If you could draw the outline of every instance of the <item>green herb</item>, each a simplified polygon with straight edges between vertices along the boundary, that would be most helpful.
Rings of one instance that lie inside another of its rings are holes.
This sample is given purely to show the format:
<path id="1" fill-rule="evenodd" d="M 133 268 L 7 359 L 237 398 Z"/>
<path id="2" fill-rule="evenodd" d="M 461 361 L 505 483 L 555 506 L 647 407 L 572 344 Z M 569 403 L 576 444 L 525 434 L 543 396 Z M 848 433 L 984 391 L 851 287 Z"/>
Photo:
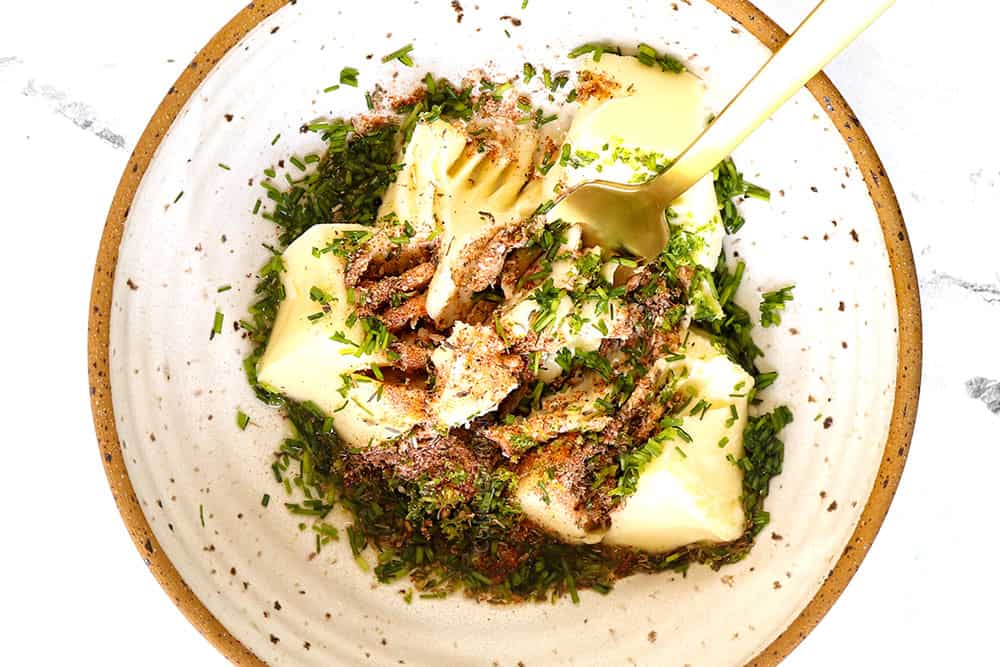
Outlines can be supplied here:
<path id="1" fill-rule="evenodd" d="M 604 53 L 613 53 L 621 56 L 621 51 L 619 47 L 611 45 L 599 43 L 586 43 L 573 49 L 567 54 L 569 58 L 574 59 L 586 54 L 591 54 L 595 62 L 599 61 Z"/>
<path id="2" fill-rule="evenodd" d="M 761 187 L 745 181 L 731 158 L 727 158 L 713 169 L 715 187 L 717 198 L 720 203 L 720 212 L 726 232 L 730 234 L 735 233 L 741 229 L 745 221 L 733 202 L 733 198 L 745 195 L 752 196 L 763 199 L 769 199 L 770 195 L 769 191 Z"/>
<path id="3" fill-rule="evenodd" d="M 210 334 L 210 340 L 214 339 L 215 336 L 221 334 L 224 320 L 224 314 L 217 310 L 214 315 L 213 323 L 212 328 Z"/>
<path id="4" fill-rule="evenodd" d="M 667 54 L 661 54 L 648 44 L 640 43 L 637 48 L 637 52 L 635 56 L 641 63 L 647 66 L 651 66 L 658 65 L 662 70 L 677 73 L 685 72 L 686 68 L 682 62 L 676 58 Z"/>
<path id="5" fill-rule="evenodd" d="M 760 305 L 760 319 L 762 327 L 767 327 L 780 325 L 781 321 L 781 311 L 783 311 L 786 303 L 793 300 L 792 290 L 794 289 L 794 285 L 779 289 L 775 291 L 764 293 Z"/>
<path id="6" fill-rule="evenodd" d="M 265 493 L 262 497 L 261 500 L 261 505 L 266 508 L 269 504 L 271 498 L 269 494 Z"/>
<path id="7" fill-rule="evenodd" d="M 243 412 L 242 410 L 238 410 L 236 414 L 236 424 L 240 430 L 245 430 L 250 422 L 250 417 Z"/>
<path id="8" fill-rule="evenodd" d="M 430 74 L 425 79 L 426 93 L 423 98 L 394 107 L 394 111 L 404 116 L 399 127 L 403 133 L 404 141 L 408 141 L 417 122 L 425 113 L 432 113 L 439 117 L 450 119 L 470 120 L 474 112 L 474 104 L 472 100 L 472 85 L 459 89 L 443 78 L 435 80 Z M 434 83 L 430 85 L 427 84 L 428 79 Z"/>
<path id="9" fill-rule="evenodd" d="M 768 496 L 770 480 L 781 473 L 784 450 L 784 444 L 776 437 L 784 427 L 793 421 L 793 415 L 787 407 L 781 405 L 773 411 L 756 417 L 751 417 L 744 432 L 744 456 L 741 460 L 740 464 L 744 471 L 744 508 L 750 524 L 749 530 L 754 537 L 769 522 L 769 516 L 763 509 L 764 499 Z"/>
<path id="10" fill-rule="evenodd" d="M 393 60 L 397 60 L 406 66 L 411 67 L 415 64 L 409 55 L 413 50 L 413 44 L 409 44 L 385 56 L 381 59 L 382 63 L 387 63 Z"/>
<path id="11" fill-rule="evenodd" d="M 231 290 L 231 285 L 227 284 L 221 286 L 217 288 L 217 293 L 222 293 Z"/>
<path id="12" fill-rule="evenodd" d="M 314 173 L 295 183 L 285 192 L 266 181 L 262 183 L 274 208 L 267 215 L 281 230 L 278 241 L 285 247 L 314 224 L 331 222 L 331 210 L 334 220 L 347 220 L 363 224 L 373 224 L 385 188 L 395 179 L 400 166 L 395 164 L 397 129 L 394 125 L 384 125 L 363 135 L 356 134 L 351 124 L 340 120 L 307 123 L 306 129 L 321 134 L 328 147 L 326 155 L 321 158 Z"/>
<path id="13" fill-rule="evenodd" d="M 201 526 L 204 528 L 206 524 L 205 525 L 204 510 L 203 505 L 199 504 L 199 517 Z"/>
<path id="14" fill-rule="evenodd" d="M 755 392 L 759 392 L 774 383 L 778 376 L 776 370 L 771 372 L 761 373 L 757 375 L 755 386 Z"/>
<path id="15" fill-rule="evenodd" d="M 184 191 L 183 190 L 178 193 L 173 201 L 175 204 L 183 197 L 184 193 Z"/>
<path id="16" fill-rule="evenodd" d="M 536 302 L 538 306 L 533 315 L 532 330 L 539 333 L 554 323 L 556 319 L 558 307 L 564 291 L 555 287 L 551 278 L 531 293 L 530 298 Z"/>
<path id="17" fill-rule="evenodd" d="M 341 85 L 337 84 L 334 84 L 323 89 L 322 93 L 327 93 L 335 91 L 339 89 Z"/>
<path id="18" fill-rule="evenodd" d="M 352 67 L 345 67 L 340 71 L 339 80 L 341 84 L 355 87 L 359 87 L 358 78 L 359 70 Z"/>
<path id="19" fill-rule="evenodd" d="M 703 419 L 708 410 L 712 407 L 711 403 L 703 399 L 699 399 L 699 400 L 689 413 L 690 416 L 696 416 L 700 419 Z"/>
<path id="20" fill-rule="evenodd" d="M 220 168 L 221 168 L 228 171 L 231 169 L 228 165 L 225 164 L 220 162 L 217 166 Z"/>
<path id="21" fill-rule="evenodd" d="M 526 84 L 530 82 L 535 75 L 536 71 L 534 67 L 531 63 L 525 62 L 523 68 L 523 80 Z"/>

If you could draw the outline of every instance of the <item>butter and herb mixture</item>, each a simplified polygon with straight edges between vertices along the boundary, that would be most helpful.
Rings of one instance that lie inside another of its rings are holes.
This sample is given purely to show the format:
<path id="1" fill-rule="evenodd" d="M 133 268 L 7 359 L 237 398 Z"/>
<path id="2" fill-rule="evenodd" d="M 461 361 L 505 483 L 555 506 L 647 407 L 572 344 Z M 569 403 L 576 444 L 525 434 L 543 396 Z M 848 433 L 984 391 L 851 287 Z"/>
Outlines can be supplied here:
<path id="1" fill-rule="evenodd" d="M 420 597 L 438 597 L 458 589 L 483 600 L 505 602 L 609 591 L 616 579 L 638 572 L 684 571 L 694 562 L 717 568 L 744 558 L 769 517 L 763 506 L 771 479 L 782 471 L 783 446 L 777 435 L 793 416 L 784 408 L 753 415 L 757 397 L 777 376 L 757 370 L 751 315 L 732 299 L 747 267 L 722 255 L 722 238 L 745 224 L 735 204 L 743 196 L 769 197 L 766 190 L 746 182 L 729 159 L 664 211 L 670 239 L 656 261 L 644 262 L 615 249 L 589 246 L 579 226 L 554 214 L 553 203 L 566 188 L 593 178 L 639 183 L 661 172 L 709 120 L 702 83 L 675 60 L 641 44 L 633 57 L 599 44 L 574 50 L 578 71 L 555 73 L 528 63 L 514 80 L 453 83 L 427 74 L 422 86 L 403 99 L 368 93 L 370 113 L 353 120 L 320 120 L 305 125 L 327 144 L 323 155 L 292 156 L 283 176 L 266 169 L 266 199 L 253 208 L 277 227 L 277 244 L 259 272 L 258 298 L 241 324 L 254 347 L 244 366 L 259 399 L 284 411 L 293 427 L 271 464 L 276 484 L 284 487 L 285 505 L 315 537 L 315 552 L 349 547 L 359 564 L 384 583 L 407 577 Z M 793 291 L 790 287 L 764 295 L 760 323 L 774 326 Z M 345 67 L 340 83 L 357 86 L 357 71 Z M 413 67 L 412 48 L 393 57 Z"/>

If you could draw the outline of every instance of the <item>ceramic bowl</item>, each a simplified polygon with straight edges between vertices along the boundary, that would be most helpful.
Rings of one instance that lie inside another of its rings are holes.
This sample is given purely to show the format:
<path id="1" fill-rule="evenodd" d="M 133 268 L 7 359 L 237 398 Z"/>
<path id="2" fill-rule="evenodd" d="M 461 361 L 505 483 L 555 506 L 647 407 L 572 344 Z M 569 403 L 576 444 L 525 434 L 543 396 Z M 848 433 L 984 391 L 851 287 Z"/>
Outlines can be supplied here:
<path id="1" fill-rule="evenodd" d="M 268 255 L 262 244 L 275 238 L 272 225 L 251 214 L 262 169 L 293 152 L 319 148 L 319 137 L 297 131 L 302 123 L 319 116 L 348 116 L 363 111 L 365 86 L 404 90 L 430 70 L 457 80 L 476 67 L 514 75 L 526 60 L 563 70 L 574 67 L 564 54 L 583 41 L 648 42 L 685 59 L 708 86 L 716 110 L 786 37 L 775 24 L 743 0 L 595 3 L 455 3 L 423 1 L 371 3 L 252 2 L 195 57 L 158 109 L 129 162 L 110 211 L 95 274 L 90 329 L 91 394 L 102 455 L 123 517 L 150 569 L 188 617 L 228 657 L 239 664 L 576 665 L 732 665 L 777 663 L 813 627 L 843 589 L 871 544 L 899 480 L 915 415 L 920 367 L 920 323 L 916 282 L 905 228 L 887 176 L 857 119 L 829 81 L 820 75 L 762 126 L 734 155 L 747 177 L 772 189 L 771 202 L 747 201 L 742 208 L 749 223 L 726 247 L 748 261 L 749 273 L 736 299 L 755 310 L 761 292 L 795 282 L 795 295 L 781 326 L 757 331 L 767 367 L 782 373 L 762 408 L 785 402 L 796 420 L 784 433 L 787 459 L 766 506 L 773 519 L 747 560 L 717 572 L 697 565 L 687 573 L 628 577 L 608 596 L 584 592 L 581 602 L 498 607 L 462 598 L 404 601 L 400 586 L 378 586 L 356 566 L 345 543 L 330 545 L 314 558 L 314 540 L 278 502 L 262 507 L 261 494 L 283 497 L 269 470 L 269 456 L 287 428 L 278 413 L 256 402 L 240 367 L 248 345 L 232 326 L 253 300 L 254 272 Z M 323 93 L 345 65 L 359 68 L 362 87 Z M 381 63 L 381 56 L 412 42 L 416 68 Z M 226 317 L 222 335 L 208 337 L 216 309 Z M 244 432 L 234 422 L 238 408 L 253 419 Z"/>

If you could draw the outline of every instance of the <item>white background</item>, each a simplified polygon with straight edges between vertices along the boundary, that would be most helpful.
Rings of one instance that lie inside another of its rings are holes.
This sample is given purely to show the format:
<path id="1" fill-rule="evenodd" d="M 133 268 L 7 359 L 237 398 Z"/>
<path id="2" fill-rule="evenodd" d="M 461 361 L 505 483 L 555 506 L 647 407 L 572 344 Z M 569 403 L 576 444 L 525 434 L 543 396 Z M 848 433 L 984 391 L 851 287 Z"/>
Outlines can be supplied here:
<path id="1" fill-rule="evenodd" d="M 90 276 L 108 205 L 133 145 L 172 81 L 218 28 L 243 6 L 243 0 L 173 0 L 169 2 L 5 0 L 0 28 L 0 186 L 7 198 L 0 214 L 8 246 L 0 262 L 3 292 L 0 320 L 0 396 L 6 468 L 0 483 L 0 591 L 4 664 L 226 664 L 223 658 L 188 624 L 152 578 L 127 536 L 108 490 L 94 438 L 87 395 L 86 330 Z M 1000 11 L 984 0 L 902 0 L 827 70 L 865 125 L 893 180 L 908 225 L 920 276 L 925 322 L 924 384 L 916 434 L 897 498 L 869 556 L 837 605 L 786 663 L 793 666 L 859 664 L 999 664 L 993 640 L 1000 594 L 996 502 L 1000 476 L 1000 416 L 969 395 L 965 384 L 976 376 L 1000 381 L 1000 133 L 997 129 L 996 28 Z M 789 29 L 806 13 L 813 0 L 757 0 L 760 7 Z M 480 0 L 499 14 L 520 14 L 520 0 Z"/>

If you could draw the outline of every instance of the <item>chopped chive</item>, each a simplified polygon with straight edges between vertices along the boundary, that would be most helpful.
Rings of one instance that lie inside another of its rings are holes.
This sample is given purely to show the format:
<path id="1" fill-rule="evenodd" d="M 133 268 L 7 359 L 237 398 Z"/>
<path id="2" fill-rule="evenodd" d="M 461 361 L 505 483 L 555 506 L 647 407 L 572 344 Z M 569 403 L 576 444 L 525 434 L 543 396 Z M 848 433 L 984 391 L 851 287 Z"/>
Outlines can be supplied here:
<path id="1" fill-rule="evenodd" d="M 339 77 L 340 84 L 348 85 L 354 87 L 358 87 L 358 78 L 359 70 L 352 67 L 344 67 L 341 71 Z"/>
<path id="2" fill-rule="evenodd" d="M 771 371 L 773 372 L 760 373 L 757 377 L 756 385 L 754 389 L 758 392 L 764 389 L 774 383 L 778 376 L 777 371 Z"/>
<path id="3" fill-rule="evenodd" d="M 210 335 L 210 340 L 214 339 L 215 336 L 221 334 L 222 330 L 222 326 L 224 321 L 224 314 L 217 310 L 215 313 L 214 318 L 212 329 Z"/>
<path id="4" fill-rule="evenodd" d="M 178 193 L 173 201 L 173 203 L 177 203 L 182 197 L 184 195 L 184 191 L 183 190 Z"/>
<path id="5" fill-rule="evenodd" d="M 370 92 L 366 92 L 365 95 L 366 105 L 369 110 L 374 110 L 374 102 Z"/>
<path id="6" fill-rule="evenodd" d="M 220 293 L 225 292 L 231 290 L 231 285 L 227 284 L 226 284 L 217 288 L 217 293 Z"/>
<path id="7" fill-rule="evenodd" d="M 278 133 L 274 137 L 271 142 L 272 146 L 276 144 L 279 139 L 280 139 L 281 135 L 282 134 Z"/>
<path id="8" fill-rule="evenodd" d="M 301 171 L 306 171 L 306 166 L 304 162 L 296 156 L 292 155 L 294 156 L 289 157 L 289 161 L 297 168 Z"/>
<path id="9" fill-rule="evenodd" d="M 261 207 L 262 201 L 259 199 L 257 199 L 254 206 L 252 213 L 255 215 L 258 213 Z"/>
<path id="10" fill-rule="evenodd" d="M 245 430 L 250 422 L 250 417 L 243 412 L 242 410 L 238 410 L 236 416 L 236 424 L 240 430 Z"/>
<path id="11" fill-rule="evenodd" d="M 323 89 L 322 93 L 327 93 L 335 91 L 339 89 L 341 85 L 337 84 L 334 84 Z"/>
<path id="12" fill-rule="evenodd" d="M 228 165 L 225 164 L 220 162 L 217 166 L 227 171 L 231 169 Z"/>
<path id="13" fill-rule="evenodd" d="M 412 67 L 414 63 L 409 54 L 414 48 L 412 44 L 409 44 L 381 58 L 381 63 L 387 63 L 393 60 L 397 60 L 407 67 Z"/>
<path id="14" fill-rule="evenodd" d="M 203 505 L 199 504 L 199 512 L 200 522 L 202 527 L 205 527 L 206 523 L 205 525 L 204 512 Z"/>
<path id="15" fill-rule="evenodd" d="M 770 191 L 760 186 L 750 183 L 745 183 L 746 193 L 749 196 L 766 201 L 770 201 Z"/>
<path id="16" fill-rule="evenodd" d="M 270 500 L 270 495 L 265 493 L 262 497 L 261 500 L 261 505 L 266 508 L 269 504 Z"/>

